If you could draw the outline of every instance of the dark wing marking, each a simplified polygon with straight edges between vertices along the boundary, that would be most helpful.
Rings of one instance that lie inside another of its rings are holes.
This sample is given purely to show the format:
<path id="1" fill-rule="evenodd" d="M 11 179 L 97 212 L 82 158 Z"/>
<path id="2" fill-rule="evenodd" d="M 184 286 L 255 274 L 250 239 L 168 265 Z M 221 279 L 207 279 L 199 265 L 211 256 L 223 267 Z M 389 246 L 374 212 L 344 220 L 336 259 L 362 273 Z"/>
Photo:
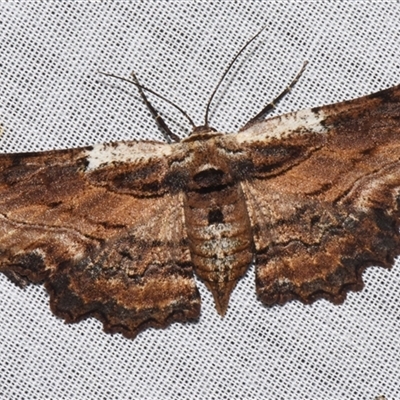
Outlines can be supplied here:
<path id="1" fill-rule="evenodd" d="M 21 285 L 31 282 L 44 282 L 50 294 L 51 307 L 54 313 L 69 322 L 75 322 L 88 316 L 94 316 L 103 322 L 105 331 L 120 332 L 127 337 L 133 337 L 145 327 L 163 327 L 172 322 L 197 318 L 200 311 L 200 299 L 194 280 L 184 223 L 182 194 L 175 190 L 176 182 L 170 179 L 174 156 L 181 157 L 179 144 L 174 147 L 160 143 L 127 142 L 91 148 L 0 156 L 0 270 Z"/>
<path id="2" fill-rule="evenodd" d="M 400 87 L 398 86 L 359 99 L 280 116 L 252 126 L 234 136 L 242 153 L 244 173 L 241 179 L 253 231 L 256 256 L 256 283 L 258 296 L 266 304 L 283 303 L 292 298 L 308 303 L 322 297 L 337 303 L 343 302 L 347 290 L 359 290 L 363 285 L 361 273 L 369 265 L 391 266 L 395 255 L 400 253 L 399 224 L 400 172 Z"/>

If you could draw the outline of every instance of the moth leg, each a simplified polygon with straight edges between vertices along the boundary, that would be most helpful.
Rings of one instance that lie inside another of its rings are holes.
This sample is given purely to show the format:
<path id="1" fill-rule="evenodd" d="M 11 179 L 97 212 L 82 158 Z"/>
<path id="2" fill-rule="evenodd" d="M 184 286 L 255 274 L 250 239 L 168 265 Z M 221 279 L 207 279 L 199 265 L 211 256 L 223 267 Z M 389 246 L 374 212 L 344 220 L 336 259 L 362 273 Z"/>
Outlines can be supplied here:
<path id="1" fill-rule="evenodd" d="M 139 93 L 145 104 L 154 118 L 157 124 L 163 133 L 168 143 L 175 142 L 179 142 L 180 138 L 171 131 L 164 120 L 159 113 L 150 102 L 144 92 L 134 72 L 132 72 L 131 75 L 139 91 Z"/>
<path id="2" fill-rule="evenodd" d="M 264 119 L 268 113 L 276 107 L 277 103 L 285 97 L 292 89 L 299 79 L 303 73 L 309 61 L 305 61 L 299 72 L 287 87 L 271 102 L 266 105 L 261 111 L 247 122 L 239 131 L 242 131 L 248 128 L 252 125 Z"/>

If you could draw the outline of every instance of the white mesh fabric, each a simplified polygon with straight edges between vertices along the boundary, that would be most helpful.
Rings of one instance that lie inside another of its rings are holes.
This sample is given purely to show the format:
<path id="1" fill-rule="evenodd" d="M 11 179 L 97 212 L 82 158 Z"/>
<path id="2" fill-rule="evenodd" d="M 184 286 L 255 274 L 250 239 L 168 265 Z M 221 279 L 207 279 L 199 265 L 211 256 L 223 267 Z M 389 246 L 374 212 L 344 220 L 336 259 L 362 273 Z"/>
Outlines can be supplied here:
<path id="1" fill-rule="evenodd" d="M 310 61 L 306 71 L 293 91 L 277 108 L 279 113 L 355 98 L 400 83 L 400 7 L 398 2 L 205 2 L 0 2 L 0 124 L 3 131 L 0 141 L 1 152 L 15 152 L 74 147 L 106 141 L 125 139 L 163 139 L 152 118 L 139 98 L 134 86 L 98 75 L 97 71 L 111 72 L 127 78 L 133 69 L 144 84 L 182 106 L 197 123 L 201 125 L 207 99 L 230 60 L 242 45 L 265 24 L 266 30 L 240 59 L 219 91 L 211 109 L 211 125 L 223 131 L 235 131 L 288 84 L 305 60 Z M 372 399 L 383 393 L 388 400 L 400 398 L 400 268 L 398 264 L 390 271 L 371 267 L 364 273 L 365 289 L 360 293 L 351 293 L 341 307 L 322 300 L 308 307 L 295 301 L 282 307 L 265 308 L 255 297 L 254 270 L 250 269 L 233 293 L 227 315 L 223 320 L 216 314 L 210 294 L 199 281 L 202 300 L 202 314 L 198 323 L 175 324 L 165 330 L 147 330 L 134 340 L 104 334 L 99 321 L 92 319 L 69 326 L 51 314 L 45 289 L 34 285 L 20 291 L 1 274 L 0 281 L 0 399 L 353 399 Z M 173 108 L 156 98 L 151 97 L 176 133 L 184 137 L 189 128 L 186 122 Z"/>

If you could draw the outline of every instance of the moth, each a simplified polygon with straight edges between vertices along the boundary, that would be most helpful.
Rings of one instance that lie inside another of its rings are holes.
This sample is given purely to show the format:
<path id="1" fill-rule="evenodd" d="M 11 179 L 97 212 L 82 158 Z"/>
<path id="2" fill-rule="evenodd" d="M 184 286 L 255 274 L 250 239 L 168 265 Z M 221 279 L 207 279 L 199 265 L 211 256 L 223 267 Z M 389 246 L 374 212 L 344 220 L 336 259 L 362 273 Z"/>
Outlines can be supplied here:
<path id="1" fill-rule="evenodd" d="M 336 303 L 343 302 L 349 290 L 360 290 L 363 286 L 362 271 L 370 265 L 389 267 L 400 250 L 399 227 L 400 179 L 400 85 L 357 99 L 268 118 L 264 117 L 274 105 L 270 103 L 235 134 L 225 134 L 210 127 L 208 120 L 209 101 L 204 125 L 194 126 L 190 136 L 181 140 L 171 132 L 145 95 L 146 89 L 133 77 L 141 95 L 171 143 L 152 141 L 126 141 L 65 150 L 0 155 L 0 271 L 21 286 L 31 283 L 43 283 L 49 293 L 52 312 L 67 322 L 76 322 L 91 315 L 103 322 L 105 332 L 119 332 L 131 339 L 147 327 L 162 328 L 173 322 L 197 319 L 200 313 L 200 296 L 194 280 L 195 273 L 212 292 L 218 313 L 224 315 L 228 306 L 230 294 L 251 263 L 255 264 L 257 297 L 266 305 L 283 304 L 294 298 L 308 304 L 322 297 Z M 298 79 L 300 73 L 278 99 L 283 97 Z M 242 48 L 231 64 L 257 35 Z"/>

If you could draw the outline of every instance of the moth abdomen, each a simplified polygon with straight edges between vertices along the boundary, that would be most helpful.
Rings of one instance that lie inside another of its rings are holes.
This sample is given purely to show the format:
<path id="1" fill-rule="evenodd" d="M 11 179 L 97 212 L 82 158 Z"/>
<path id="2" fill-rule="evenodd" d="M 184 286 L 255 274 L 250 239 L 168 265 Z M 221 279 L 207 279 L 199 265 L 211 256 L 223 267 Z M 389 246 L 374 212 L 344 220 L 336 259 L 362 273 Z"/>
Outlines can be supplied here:
<path id="1" fill-rule="evenodd" d="M 252 250 L 253 246 L 251 228 L 242 191 L 240 185 L 231 185 L 219 190 L 205 194 L 197 191 L 193 191 L 186 195 L 184 200 L 185 220 L 191 256 L 196 274 L 202 279 L 213 294 L 218 312 L 223 315 L 228 305 L 230 294 L 237 282 L 245 273 L 252 260 Z"/>

